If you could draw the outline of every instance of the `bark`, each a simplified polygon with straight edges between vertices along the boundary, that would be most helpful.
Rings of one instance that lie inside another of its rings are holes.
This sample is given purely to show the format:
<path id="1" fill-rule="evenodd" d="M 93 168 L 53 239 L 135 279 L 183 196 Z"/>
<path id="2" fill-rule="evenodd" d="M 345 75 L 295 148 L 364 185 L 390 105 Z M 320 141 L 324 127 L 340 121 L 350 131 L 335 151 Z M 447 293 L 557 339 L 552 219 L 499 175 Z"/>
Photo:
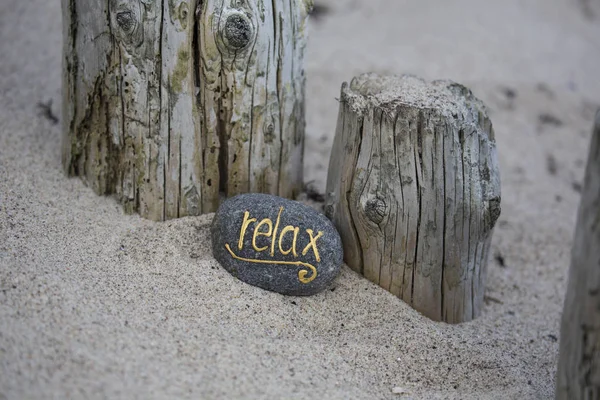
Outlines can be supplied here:
<path id="1" fill-rule="evenodd" d="M 575 232 L 567 290 L 562 318 L 556 399 L 600 399 L 600 110 L 596 116 L 595 124 L 585 176 L 584 185 Z"/>
<path id="2" fill-rule="evenodd" d="M 353 269 L 405 301 L 431 319 L 455 323 L 471 320 L 480 313 L 483 301 L 487 261 L 493 227 L 500 213 L 500 183 L 493 129 L 483 104 L 466 88 L 455 83 L 442 81 L 427 83 L 412 76 L 392 77 L 365 74 L 342 86 L 338 124 L 332 151 L 327 186 L 326 212 L 342 235 L 346 263 Z"/>
<path id="3" fill-rule="evenodd" d="M 302 158 L 304 135 L 304 77 L 303 66 L 307 14 L 312 3 L 306 0 L 63 0 L 64 41 L 63 86 L 63 164 L 69 174 L 79 176 L 99 194 L 116 194 L 127 212 L 138 212 L 146 218 L 161 220 L 216 211 L 222 197 L 253 191 L 294 197 L 302 188 Z"/>

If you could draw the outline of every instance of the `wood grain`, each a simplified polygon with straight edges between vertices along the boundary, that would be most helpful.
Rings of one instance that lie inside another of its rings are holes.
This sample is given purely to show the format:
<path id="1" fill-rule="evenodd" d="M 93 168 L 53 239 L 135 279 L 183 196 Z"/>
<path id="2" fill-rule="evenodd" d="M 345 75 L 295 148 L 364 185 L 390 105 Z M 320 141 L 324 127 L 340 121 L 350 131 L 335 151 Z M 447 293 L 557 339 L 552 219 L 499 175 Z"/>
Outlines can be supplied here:
<path id="1" fill-rule="evenodd" d="M 325 210 L 342 234 L 346 261 L 350 267 L 405 301 L 430 318 L 453 323 L 468 321 L 479 315 L 483 299 L 488 251 L 494 225 L 500 213 L 500 181 L 493 130 L 484 106 L 467 88 L 449 81 L 426 82 L 413 76 L 383 76 L 365 73 L 342 87 L 339 117 L 329 170 Z"/>
<path id="2" fill-rule="evenodd" d="M 306 40 L 306 19 L 313 2 L 300 0 L 110 0 L 106 1 L 63 0 L 64 43 L 63 84 L 63 165 L 69 174 L 79 176 L 99 194 L 116 194 L 127 212 L 138 212 L 148 219 L 161 220 L 215 211 L 223 197 L 251 191 L 270 193 L 292 198 L 302 189 L 304 130 L 304 79 L 303 63 Z"/>
<path id="3" fill-rule="evenodd" d="M 575 231 L 567 289 L 562 318 L 557 384 L 556 399 L 596 399 L 600 397 L 600 109 L 596 117 L 585 176 L 582 194 Z"/>

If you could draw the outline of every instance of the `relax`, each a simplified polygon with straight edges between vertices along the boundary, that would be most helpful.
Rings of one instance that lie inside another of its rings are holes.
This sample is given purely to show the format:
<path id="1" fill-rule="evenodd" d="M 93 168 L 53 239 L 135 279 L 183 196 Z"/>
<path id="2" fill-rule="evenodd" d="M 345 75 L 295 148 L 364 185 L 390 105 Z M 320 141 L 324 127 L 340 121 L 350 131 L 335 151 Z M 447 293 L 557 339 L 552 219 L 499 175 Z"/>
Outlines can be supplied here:
<path id="1" fill-rule="evenodd" d="M 270 218 L 265 218 L 256 224 L 257 218 L 251 218 L 249 211 L 245 211 L 243 221 L 241 226 L 238 244 L 238 249 L 242 250 L 247 229 L 251 224 L 255 224 L 254 232 L 252 238 L 252 246 L 258 252 L 268 251 L 271 257 L 275 256 L 276 247 L 280 254 L 287 255 L 292 253 L 294 257 L 298 258 L 297 240 L 300 233 L 300 228 L 290 225 L 285 226 L 279 231 L 281 215 L 284 209 L 280 207 L 275 225 Z M 304 257 L 311 249 L 317 262 L 321 261 L 317 245 L 317 240 L 323 236 L 323 232 L 319 230 L 315 237 L 313 229 L 305 229 L 305 232 L 308 237 L 308 243 L 304 248 L 301 253 Z M 256 239 L 262 236 L 271 238 L 270 245 L 258 247 Z M 284 237 L 289 234 L 293 236 L 292 244 L 290 248 L 284 249 L 283 244 Z"/>

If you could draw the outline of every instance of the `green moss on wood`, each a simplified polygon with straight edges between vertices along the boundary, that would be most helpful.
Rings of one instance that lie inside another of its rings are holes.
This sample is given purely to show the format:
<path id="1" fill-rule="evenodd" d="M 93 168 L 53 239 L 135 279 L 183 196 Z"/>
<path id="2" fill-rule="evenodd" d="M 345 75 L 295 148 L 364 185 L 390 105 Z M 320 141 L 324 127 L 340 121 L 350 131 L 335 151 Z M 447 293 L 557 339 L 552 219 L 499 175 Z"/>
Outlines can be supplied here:
<path id="1" fill-rule="evenodd" d="M 177 57 L 177 62 L 173 71 L 170 81 L 171 85 L 171 89 L 173 93 L 182 93 L 183 83 L 187 78 L 189 71 L 190 52 L 184 47 L 179 49 Z"/>

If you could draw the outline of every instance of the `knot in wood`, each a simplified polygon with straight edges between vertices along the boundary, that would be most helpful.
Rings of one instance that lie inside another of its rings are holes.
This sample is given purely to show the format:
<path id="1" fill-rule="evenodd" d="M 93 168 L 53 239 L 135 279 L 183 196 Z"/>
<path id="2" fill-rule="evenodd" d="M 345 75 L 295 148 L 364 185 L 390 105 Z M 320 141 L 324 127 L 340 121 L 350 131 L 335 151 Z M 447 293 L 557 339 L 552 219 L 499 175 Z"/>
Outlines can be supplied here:
<path id="1" fill-rule="evenodd" d="M 117 13 L 116 18 L 117 23 L 122 30 L 127 33 L 132 33 L 136 26 L 137 22 L 132 11 L 124 11 Z"/>
<path id="2" fill-rule="evenodd" d="M 179 18 L 183 20 L 187 20 L 189 11 L 188 4 L 184 2 L 182 2 L 179 7 Z"/>
<path id="3" fill-rule="evenodd" d="M 233 14 L 228 16 L 224 28 L 223 35 L 227 45 L 236 50 L 241 50 L 248 46 L 251 43 L 253 35 L 253 27 L 251 22 L 244 14 Z"/>
<path id="4" fill-rule="evenodd" d="M 178 14 L 179 20 L 183 29 L 186 29 L 188 24 L 189 7 L 187 3 L 186 2 L 182 2 L 179 7 L 178 10 Z"/>
<path id="5" fill-rule="evenodd" d="M 387 207 L 385 203 L 382 199 L 378 198 L 374 198 L 368 200 L 365 205 L 364 210 L 365 214 L 369 220 L 377 224 L 381 223 L 386 215 Z"/>
<path id="6" fill-rule="evenodd" d="M 275 137 L 274 132 L 275 134 L 275 127 L 272 121 L 268 121 L 265 125 L 264 128 L 264 132 L 265 142 L 268 143 L 272 143 Z"/>

